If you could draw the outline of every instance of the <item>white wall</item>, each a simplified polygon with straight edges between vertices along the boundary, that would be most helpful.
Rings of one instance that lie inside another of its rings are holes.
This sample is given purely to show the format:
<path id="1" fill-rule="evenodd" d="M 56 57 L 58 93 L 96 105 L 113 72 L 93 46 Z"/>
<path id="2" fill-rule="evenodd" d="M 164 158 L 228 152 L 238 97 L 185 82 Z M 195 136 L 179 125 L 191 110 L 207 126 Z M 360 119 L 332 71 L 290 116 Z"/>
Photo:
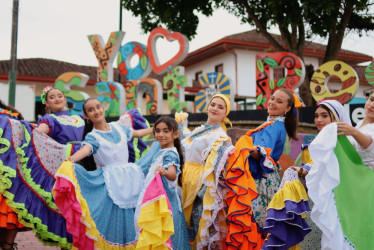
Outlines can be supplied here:
<path id="1" fill-rule="evenodd" d="M 35 111 L 35 84 L 21 84 L 17 83 L 16 85 L 15 108 L 20 112 L 21 112 L 24 118 L 29 121 L 34 121 Z M 0 82 L 0 98 L 3 102 L 7 104 L 8 102 L 8 98 L 9 84 L 5 82 Z"/>

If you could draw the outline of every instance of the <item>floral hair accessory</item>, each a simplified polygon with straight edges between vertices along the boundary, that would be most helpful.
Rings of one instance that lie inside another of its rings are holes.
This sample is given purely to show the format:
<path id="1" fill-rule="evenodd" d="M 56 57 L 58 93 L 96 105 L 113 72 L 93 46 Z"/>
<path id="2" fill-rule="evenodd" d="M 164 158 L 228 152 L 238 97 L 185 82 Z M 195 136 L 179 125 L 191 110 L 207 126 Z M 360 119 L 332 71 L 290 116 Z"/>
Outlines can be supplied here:
<path id="1" fill-rule="evenodd" d="M 42 104 L 45 104 L 46 102 L 47 94 L 52 88 L 53 90 L 52 86 L 48 86 L 44 88 L 41 95 Z"/>

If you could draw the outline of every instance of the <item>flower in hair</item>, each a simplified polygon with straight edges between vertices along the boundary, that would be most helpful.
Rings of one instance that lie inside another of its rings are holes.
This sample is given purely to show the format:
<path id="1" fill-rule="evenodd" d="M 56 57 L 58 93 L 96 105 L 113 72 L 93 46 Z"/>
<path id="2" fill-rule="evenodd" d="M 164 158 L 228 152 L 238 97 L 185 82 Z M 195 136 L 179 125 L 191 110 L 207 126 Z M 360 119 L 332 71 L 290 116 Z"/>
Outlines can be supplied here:
<path id="1" fill-rule="evenodd" d="M 42 104 L 45 104 L 46 103 L 47 93 L 52 89 L 54 88 L 52 86 L 48 86 L 44 88 L 41 95 Z"/>

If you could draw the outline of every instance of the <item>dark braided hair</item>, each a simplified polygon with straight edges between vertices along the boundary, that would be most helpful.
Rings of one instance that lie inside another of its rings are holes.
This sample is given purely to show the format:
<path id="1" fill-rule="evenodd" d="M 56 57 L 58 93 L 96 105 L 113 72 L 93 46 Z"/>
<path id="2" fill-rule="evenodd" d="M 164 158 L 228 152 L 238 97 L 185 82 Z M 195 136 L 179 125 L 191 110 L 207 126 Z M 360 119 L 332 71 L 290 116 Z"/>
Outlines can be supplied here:
<path id="1" fill-rule="evenodd" d="M 166 124 L 167 126 L 172 132 L 173 133 L 176 131 L 178 131 L 178 125 L 175 119 L 174 119 L 169 116 L 161 116 L 155 123 L 153 127 L 153 133 L 155 134 L 156 125 L 162 122 Z M 182 148 L 181 141 L 179 137 L 179 135 L 174 141 L 174 146 L 177 150 L 179 156 L 180 162 L 180 169 L 181 173 L 179 175 L 178 179 L 178 183 L 181 187 L 182 185 L 182 181 L 181 183 L 183 169 L 184 163 L 183 153 Z"/>

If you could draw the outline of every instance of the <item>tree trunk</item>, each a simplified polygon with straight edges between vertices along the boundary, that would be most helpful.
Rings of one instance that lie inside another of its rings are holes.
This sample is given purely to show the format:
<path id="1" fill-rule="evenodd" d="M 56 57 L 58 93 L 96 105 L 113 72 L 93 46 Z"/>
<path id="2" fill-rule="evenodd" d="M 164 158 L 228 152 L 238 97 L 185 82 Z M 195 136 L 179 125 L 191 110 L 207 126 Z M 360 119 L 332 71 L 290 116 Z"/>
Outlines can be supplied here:
<path id="1" fill-rule="evenodd" d="M 305 66 L 306 72 L 305 79 L 303 83 L 299 86 L 299 95 L 300 97 L 303 101 L 306 107 L 307 106 L 311 106 L 315 105 L 315 102 L 313 97 L 311 93 L 310 86 L 310 81 L 314 72 L 314 68 L 313 65 L 307 65 Z"/>

